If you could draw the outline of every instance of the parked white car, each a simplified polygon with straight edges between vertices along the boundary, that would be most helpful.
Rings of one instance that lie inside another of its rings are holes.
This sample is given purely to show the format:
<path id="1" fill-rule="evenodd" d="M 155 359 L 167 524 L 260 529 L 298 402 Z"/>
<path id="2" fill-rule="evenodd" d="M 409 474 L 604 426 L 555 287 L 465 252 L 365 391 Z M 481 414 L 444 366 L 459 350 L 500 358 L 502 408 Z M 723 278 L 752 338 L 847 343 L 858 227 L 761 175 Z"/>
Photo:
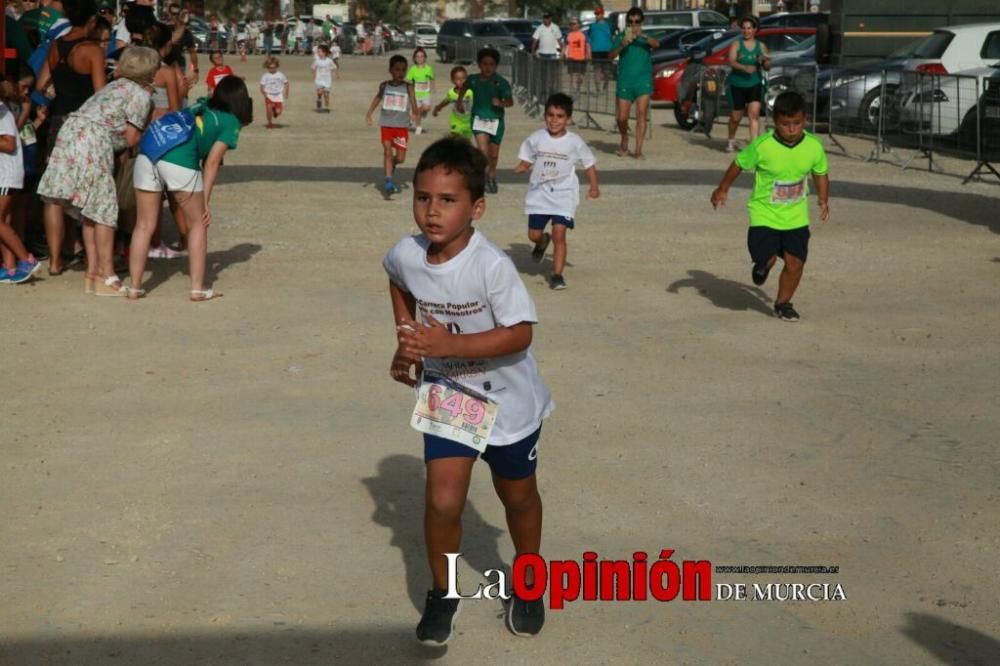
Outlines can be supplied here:
<path id="1" fill-rule="evenodd" d="M 438 28 L 435 24 L 423 23 L 416 23 L 414 27 L 415 45 L 427 49 L 436 49 L 438 40 Z"/>
<path id="2" fill-rule="evenodd" d="M 958 131 L 967 115 L 973 111 L 984 88 L 984 80 L 998 71 L 990 66 L 1000 62 L 1000 23 L 985 23 L 938 28 L 922 42 L 904 64 L 898 99 L 901 123 L 910 130 L 929 131 L 936 135 L 951 135 Z"/>

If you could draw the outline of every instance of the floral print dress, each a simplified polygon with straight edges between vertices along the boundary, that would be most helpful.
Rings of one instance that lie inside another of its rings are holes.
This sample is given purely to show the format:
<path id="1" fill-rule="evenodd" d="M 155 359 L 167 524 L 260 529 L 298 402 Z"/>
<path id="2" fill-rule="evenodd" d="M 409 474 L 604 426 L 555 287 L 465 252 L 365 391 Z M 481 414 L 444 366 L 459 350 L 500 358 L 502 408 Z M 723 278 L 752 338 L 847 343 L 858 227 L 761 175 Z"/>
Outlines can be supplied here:
<path id="1" fill-rule="evenodd" d="M 127 147 L 124 134 L 128 125 L 144 130 L 151 108 L 150 93 L 140 85 L 128 79 L 116 79 L 90 97 L 79 110 L 69 115 L 60 129 L 46 169 L 38 186 L 38 194 L 47 202 L 63 206 L 70 215 L 113 227 L 117 226 L 118 210 L 117 191 L 113 175 L 114 165 L 114 153 Z"/>

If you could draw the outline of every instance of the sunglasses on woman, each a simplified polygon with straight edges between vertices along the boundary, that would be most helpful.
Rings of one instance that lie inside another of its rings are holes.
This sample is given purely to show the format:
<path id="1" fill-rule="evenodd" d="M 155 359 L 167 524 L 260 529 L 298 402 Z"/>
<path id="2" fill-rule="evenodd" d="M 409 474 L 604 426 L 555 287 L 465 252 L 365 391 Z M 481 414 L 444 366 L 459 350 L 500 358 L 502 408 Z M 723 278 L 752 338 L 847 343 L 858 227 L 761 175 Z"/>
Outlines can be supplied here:
<path id="1" fill-rule="evenodd" d="M 637 25 L 642 23 L 642 19 L 629 19 L 628 18 L 627 23 L 631 25 Z"/>

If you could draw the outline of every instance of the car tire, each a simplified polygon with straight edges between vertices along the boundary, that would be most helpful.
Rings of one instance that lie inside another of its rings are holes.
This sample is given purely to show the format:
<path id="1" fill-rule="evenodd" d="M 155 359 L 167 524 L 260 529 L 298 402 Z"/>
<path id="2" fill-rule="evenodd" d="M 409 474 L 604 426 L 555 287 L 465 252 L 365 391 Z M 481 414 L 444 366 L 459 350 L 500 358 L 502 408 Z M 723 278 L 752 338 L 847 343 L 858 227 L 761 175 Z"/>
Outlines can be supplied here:
<path id="1" fill-rule="evenodd" d="M 679 100 L 673 104 L 673 111 L 676 123 L 682 130 L 691 130 L 697 123 L 697 121 L 685 112 L 683 102 Z"/>
<path id="2" fill-rule="evenodd" d="M 883 130 L 896 128 L 899 118 L 898 110 L 894 112 L 896 108 L 895 97 L 898 90 L 898 85 L 886 84 L 885 89 L 885 96 L 886 109 L 882 108 L 883 98 L 880 85 L 867 92 L 860 103 L 858 115 L 859 124 L 864 133 L 877 133 L 879 126 L 879 116 L 883 114 Z"/>

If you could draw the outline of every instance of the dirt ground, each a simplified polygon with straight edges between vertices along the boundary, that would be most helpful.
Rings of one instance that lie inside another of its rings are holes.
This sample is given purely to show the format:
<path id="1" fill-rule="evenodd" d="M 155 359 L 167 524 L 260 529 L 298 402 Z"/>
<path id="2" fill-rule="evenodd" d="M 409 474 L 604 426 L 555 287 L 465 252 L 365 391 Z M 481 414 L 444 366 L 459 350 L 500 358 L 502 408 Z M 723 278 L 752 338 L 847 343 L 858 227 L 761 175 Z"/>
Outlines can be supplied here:
<path id="1" fill-rule="evenodd" d="M 420 438 L 408 425 L 413 394 L 387 374 L 395 337 L 381 257 L 396 240 L 414 231 L 407 191 L 386 203 L 375 189 L 381 177 L 377 129 L 364 126 L 364 111 L 387 65 L 383 59 L 346 57 L 330 115 L 314 113 L 307 58 L 286 57 L 282 67 L 294 86 L 282 128 L 265 130 L 262 105 L 223 169 L 209 240 L 211 273 L 224 298 L 204 305 L 188 303 L 185 261 L 152 261 L 149 297 L 136 303 L 84 296 L 79 271 L 1 292 L 4 390 L 0 511 L 0 664 L 194 664 L 467 663 L 876 664 L 991 664 L 1000 662 L 998 455 L 1000 187 L 831 156 L 832 220 L 814 225 L 811 257 L 795 303 L 804 319 L 792 326 L 770 316 L 776 280 L 756 289 L 749 280 L 744 207 L 750 176 L 743 176 L 724 210 L 713 213 L 707 198 L 728 162 L 723 146 L 673 129 L 670 110 L 656 110 L 645 162 L 614 157 L 615 136 L 595 129 L 579 130 L 598 155 L 602 197 L 582 202 L 570 241 L 566 291 L 552 292 L 544 284 L 551 263 L 531 264 L 522 206 L 526 177 L 511 174 L 519 142 L 540 123 L 514 109 L 501 157 L 503 172 L 479 229 L 511 254 L 537 304 L 534 350 L 558 406 L 543 431 L 538 475 L 545 504 L 544 556 L 579 560 L 588 549 L 614 560 L 674 548 L 674 560 L 709 560 L 715 565 L 837 565 L 838 575 L 714 574 L 713 583 L 840 583 L 846 601 L 576 602 L 550 613 L 541 636 L 518 640 L 504 629 L 499 601 L 467 601 L 447 651 L 425 650 L 412 636 L 428 581 L 421 531 L 423 475 Z M 473 590 L 482 570 L 508 564 L 513 552 L 485 466 L 477 465 L 466 515 L 462 589 Z M 447 129 L 444 116 L 412 140 L 404 181 L 421 150 Z M 261 62 L 230 63 L 256 87 Z"/>

